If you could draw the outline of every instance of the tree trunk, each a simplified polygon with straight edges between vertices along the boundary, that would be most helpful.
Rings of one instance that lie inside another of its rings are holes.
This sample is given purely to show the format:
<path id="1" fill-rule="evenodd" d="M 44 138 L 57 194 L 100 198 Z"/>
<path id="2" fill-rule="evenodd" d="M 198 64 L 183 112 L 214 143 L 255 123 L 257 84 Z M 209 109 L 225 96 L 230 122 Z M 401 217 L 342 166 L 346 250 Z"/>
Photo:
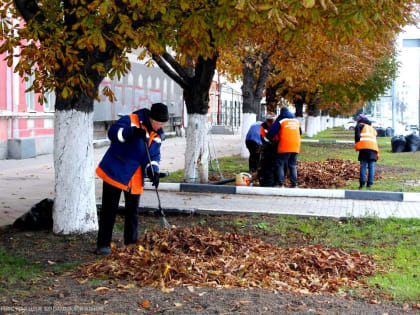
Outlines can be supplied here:
<path id="1" fill-rule="evenodd" d="M 217 54 L 212 58 L 207 59 L 199 58 L 194 68 L 189 68 L 186 72 L 190 72 L 190 84 L 184 88 L 183 92 L 188 114 L 188 126 L 186 132 L 187 139 L 185 159 L 185 163 L 184 182 L 195 182 L 208 183 L 208 157 L 209 153 L 208 144 L 208 122 L 207 117 L 209 102 L 209 91 L 216 68 Z"/>
<path id="2" fill-rule="evenodd" d="M 273 85 L 275 86 L 270 85 L 266 87 L 266 105 L 267 111 L 276 112 L 278 99 L 277 96 L 278 85 Z"/>
<path id="3" fill-rule="evenodd" d="M 93 111 L 82 111 L 74 109 L 56 109 L 55 117 L 54 148 L 55 190 L 55 199 L 53 213 L 53 232 L 57 234 L 77 234 L 97 230 L 98 226 L 95 193 L 94 170 L 93 131 Z"/>
<path id="4" fill-rule="evenodd" d="M 242 89 L 243 103 L 243 116 L 241 132 L 241 150 L 240 154 L 242 158 L 249 158 L 249 152 L 245 145 L 245 141 L 246 135 L 251 125 L 256 122 L 256 117 L 257 111 L 256 104 L 254 101 L 254 87 L 256 79 L 255 78 L 255 68 L 253 67 L 243 66 L 243 84 L 241 88 Z"/>
<path id="5" fill-rule="evenodd" d="M 304 102 L 303 98 L 298 97 L 293 100 L 293 101 L 295 108 L 295 115 L 299 123 L 303 134 L 304 133 L 306 132 L 306 127 L 305 120 L 303 116 L 303 110 Z"/>
<path id="6" fill-rule="evenodd" d="M 318 117 L 310 115 L 309 115 L 307 116 L 306 125 L 306 134 L 308 137 L 312 137 L 317 134 L 317 120 L 320 118 Z"/>
<path id="7" fill-rule="evenodd" d="M 295 112 L 295 116 L 298 117 L 303 117 L 303 112 L 304 100 L 300 98 L 298 98 L 294 100 Z"/>
<path id="8" fill-rule="evenodd" d="M 249 152 L 246 146 L 245 141 L 246 136 L 252 124 L 256 122 L 256 114 L 254 113 L 243 113 L 243 118 L 241 132 L 241 157 L 244 158 L 249 158 Z"/>
<path id="9" fill-rule="evenodd" d="M 208 146 L 208 132 L 207 115 L 197 114 L 188 114 L 188 126 L 186 132 L 186 146 L 185 163 L 184 182 L 195 182 L 208 183 L 208 157 L 209 153 Z"/>
<path id="10" fill-rule="evenodd" d="M 168 53 L 166 52 L 160 56 L 154 53 L 153 58 L 158 65 L 167 75 L 178 83 L 183 89 L 183 94 L 188 114 L 188 126 L 186 131 L 187 141 L 185 157 L 185 164 L 184 181 L 189 182 L 199 182 L 204 183 L 208 182 L 208 125 L 207 116 L 209 105 L 209 90 L 215 73 L 218 54 L 216 53 L 210 58 L 205 59 L 201 56 L 194 62 L 191 57 L 187 57 L 187 65 L 181 65 Z"/>
<path id="11" fill-rule="evenodd" d="M 249 152 L 246 147 L 245 142 L 246 135 L 251 125 L 256 122 L 256 119 L 261 119 L 257 115 L 260 107 L 264 89 L 270 70 L 270 65 L 269 54 L 262 54 L 262 62 L 257 76 L 257 65 L 255 56 L 250 55 L 245 58 L 243 64 L 243 83 L 242 87 L 243 105 L 243 117 L 241 133 L 241 158 L 249 158 Z"/>

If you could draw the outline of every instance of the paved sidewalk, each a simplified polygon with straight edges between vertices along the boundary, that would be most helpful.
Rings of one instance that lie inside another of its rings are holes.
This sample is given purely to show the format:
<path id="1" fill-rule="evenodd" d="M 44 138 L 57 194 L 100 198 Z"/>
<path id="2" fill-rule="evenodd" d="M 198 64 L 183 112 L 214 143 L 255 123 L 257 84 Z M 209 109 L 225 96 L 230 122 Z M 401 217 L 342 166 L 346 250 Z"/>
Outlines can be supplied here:
<path id="1" fill-rule="evenodd" d="M 15 219 L 25 213 L 36 203 L 45 198 L 54 198 L 54 179 L 53 158 L 52 154 L 21 160 L 0 160 L 0 226 L 13 223 Z M 161 154 L 162 158 L 161 165 L 162 170 L 174 171 L 184 168 L 184 162 L 186 139 L 177 137 L 167 139 L 162 143 Z M 234 135 L 210 135 L 210 144 L 212 157 L 231 156 L 240 152 L 240 134 Z M 95 165 L 97 165 L 107 149 L 107 147 L 103 147 L 95 149 Z M 97 202 L 100 202 L 102 189 L 102 180 L 96 179 L 96 194 Z M 213 143 L 216 152 L 214 154 Z"/>
<path id="2" fill-rule="evenodd" d="M 420 202 L 410 202 L 371 200 L 357 200 L 325 198 L 291 197 L 267 196 L 226 194 L 205 193 L 169 192 L 159 191 L 163 209 L 180 209 L 187 212 L 208 213 L 245 213 L 290 214 L 308 216 L 333 217 L 360 217 L 373 216 L 383 218 L 391 217 L 406 218 L 420 218 Z M 140 208 L 153 209 L 157 209 L 157 199 L 154 191 L 148 190 L 142 196 L 140 204 Z"/>
<path id="3" fill-rule="evenodd" d="M 420 218 L 420 202 L 408 201 L 359 200 L 330 198 L 263 195 L 252 195 L 180 192 L 171 192 L 165 191 L 160 188 L 160 194 L 163 208 L 181 209 L 191 212 L 198 212 L 271 213 L 337 217 L 356 216 L 400 217 Z M 54 198 L 54 180 L 53 159 L 52 155 L 44 155 L 32 159 L 20 160 L 0 160 L 0 226 L 13 223 L 15 219 L 29 210 L 32 205 L 47 197 Z M 161 168 L 163 170 L 173 171 L 184 168 L 185 138 L 171 138 L 163 142 Z M 217 157 L 239 154 L 240 150 L 240 135 L 212 135 L 211 149 L 215 146 Z M 156 195 L 154 190 L 145 190 L 141 198 L 140 206 L 149 209 L 153 209 L 157 207 Z M 96 178 L 96 199 L 99 204 L 101 200 L 102 181 Z M 95 159 L 97 164 L 107 149 L 107 147 L 95 149 Z M 309 195 L 315 191 L 310 189 L 298 189 Z"/>

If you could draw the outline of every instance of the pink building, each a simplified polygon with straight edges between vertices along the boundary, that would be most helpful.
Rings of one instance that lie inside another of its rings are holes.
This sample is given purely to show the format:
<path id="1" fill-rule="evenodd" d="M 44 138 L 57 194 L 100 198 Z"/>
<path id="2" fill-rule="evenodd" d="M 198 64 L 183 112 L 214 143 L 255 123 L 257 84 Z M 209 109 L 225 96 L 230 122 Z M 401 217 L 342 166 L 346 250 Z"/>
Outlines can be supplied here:
<path id="1" fill-rule="evenodd" d="M 7 66 L 4 53 L 0 58 L 0 159 L 22 159 L 53 152 L 54 118 L 54 109 L 55 97 L 53 92 L 47 95 L 47 102 L 41 106 L 38 101 L 38 95 L 32 92 L 25 93 L 26 88 L 30 86 L 31 80 L 27 82 Z M 112 80 L 106 79 L 101 83 L 100 90 L 106 85 L 113 90 L 117 100 L 112 104 L 106 98 L 101 96 L 101 102 L 94 102 L 94 139 L 105 139 L 107 130 L 110 124 L 122 115 L 128 114 L 140 108 L 148 107 L 155 102 L 163 102 L 169 106 L 170 124 L 168 131 L 173 131 L 176 122 L 180 122 L 183 106 L 182 89 L 158 68 L 151 68 L 137 62 L 133 62 L 131 72 L 120 80 Z"/>
<path id="2" fill-rule="evenodd" d="M 54 120 L 54 109 L 55 97 L 53 92 L 47 95 L 47 102 L 41 106 L 38 101 L 38 95 L 32 92 L 25 93 L 26 89 L 31 85 L 31 80 L 26 81 L 7 66 L 4 53 L 0 58 L 0 159 L 21 159 L 33 157 L 42 154 L 53 153 Z M 166 131 L 175 133 L 178 128 L 185 123 L 182 89 L 157 67 L 149 67 L 132 60 L 131 72 L 120 80 L 115 80 L 106 79 L 101 83 L 100 90 L 106 85 L 113 91 L 118 101 L 111 103 L 104 97 L 100 97 L 102 101 L 94 103 L 94 139 L 105 139 L 107 130 L 110 124 L 121 116 L 140 108 L 148 107 L 155 102 L 162 102 L 168 105 L 170 116 L 170 123 Z M 240 124 L 240 115 L 241 95 L 225 84 L 221 87 L 217 81 L 213 81 L 209 93 L 208 121 L 212 125 L 223 125 L 238 128 Z"/>
<path id="3" fill-rule="evenodd" d="M 25 93 L 27 83 L 17 74 L 13 72 L 12 68 L 7 67 L 6 60 L 4 62 L 5 54 L 0 55 L 0 159 L 13 158 L 17 159 L 33 157 L 39 154 L 44 154 L 52 151 L 53 139 L 54 100 L 51 94 L 48 98 L 48 104 L 41 106 L 37 100 L 38 96 L 33 93 Z"/>

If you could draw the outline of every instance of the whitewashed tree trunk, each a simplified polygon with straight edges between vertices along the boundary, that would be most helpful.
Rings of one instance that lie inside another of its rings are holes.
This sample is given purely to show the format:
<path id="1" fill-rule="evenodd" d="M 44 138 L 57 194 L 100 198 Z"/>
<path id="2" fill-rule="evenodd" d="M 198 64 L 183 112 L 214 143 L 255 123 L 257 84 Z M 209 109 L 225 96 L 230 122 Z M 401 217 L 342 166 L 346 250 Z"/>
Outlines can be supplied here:
<path id="1" fill-rule="evenodd" d="M 315 121 L 316 123 L 315 127 L 316 125 L 315 132 L 316 130 L 315 134 L 319 133 L 321 130 L 321 116 L 317 116 Z"/>
<path id="2" fill-rule="evenodd" d="M 242 127 L 241 132 L 241 157 L 244 158 L 249 158 L 249 152 L 246 146 L 245 141 L 246 136 L 252 124 L 256 122 L 256 114 L 254 113 L 243 113 Z"/>
<path id="3" fill-rule="evenodd" d="M 333 117 L 332 117 L 328 115 L 327 118 L 327 127 L 328 129 L 333 128 Z"/>
<path id="4" fill-rule="evenodd" d="M 53 211 L 53 232 L 57 234 L 78 234 L 98 230 L 98 225 L 95 196 L 94 167 L 93 134 L 93 112 L 88 113 L 74 110 L 56 110 L 55 116 L 54 149 L 55 185 L 55 199 Z"/>
<path id="5" fill-rule="evenodd" d="M 208 181 L 208 157 L 209 153 L 208 144 L 208 132 L 207 115 L 195 114 L 188 114 L 188 126 L 186 132 L 186 142 L 185 165 L 184 181 L 192 183 L 196 182 L 207 183 Z"/>
<path id="6" fill-rule="evenodd" d="M 301 128 L 302 132 L 302 134 L 306 132 L 305 118 L 303 117 L 298 117 L 296 118 L 299 122 L 299 124 Z"/>
<path id="7" fill-rule="evenodd" d="M 327 129 L 327 117 L 325 116 L 321 116 L 320 119 L 320 131 L 323 131 Z"/>
<path id="8" fill-rule="evenodd" d="M 316 131 L 317 125 L 316 127 L 317 123 L 318 117 L 312 116 L 307 116 L 306 125 L 306 134 L 308 137 L 312 137 L 317 134 L 317 129 Z"/>

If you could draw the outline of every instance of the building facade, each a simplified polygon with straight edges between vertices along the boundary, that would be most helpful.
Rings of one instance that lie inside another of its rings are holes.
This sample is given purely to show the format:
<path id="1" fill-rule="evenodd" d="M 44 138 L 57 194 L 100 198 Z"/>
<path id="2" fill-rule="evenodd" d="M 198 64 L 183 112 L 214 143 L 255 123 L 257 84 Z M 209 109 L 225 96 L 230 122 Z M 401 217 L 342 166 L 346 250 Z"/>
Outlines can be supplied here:
<path id="1" fill-rule="evenodd" d="M 47 102 L 41 106 L 38 101 L 38 95 L 32 92 L 24 93 L 31 83 L 31 77 L 27 82 L 17 74 L 13 72 L 13 68 L 7 67 L 4 53 L 0 58 L 0 159 L 17 159 L 28 158 L 43 154 L 53 153 L 54 119 L 54 108 L 55 100 L 54 93 L 46 94 Z M 187 120 L 182 90 L 178 85 L 157 67 L 149 67 L 137 61 L 135 57 L 131 56 L 131 72 L 119 80 L 106 79 L 100 84 L 100 100 L 94 102 L 94 139 L 104 139 L 109 126 L 121 116 L 142 108 L 150 108 L 151 103 L 162 102 L 168 105 L 170 120 L 166 132 L 173 132 L 178 128 L 184 128 Z M 242 96 L 238 90 L 226 83 L 221 84 L 216 75 L 209 92 L 209 101 L 208 120 L 210 125 L 226 125 L 232 129 L 239 128 L 242 114 Z M 114 92 L 117 100 L 111 103 L 101 92 L 106 85 Z"/>

